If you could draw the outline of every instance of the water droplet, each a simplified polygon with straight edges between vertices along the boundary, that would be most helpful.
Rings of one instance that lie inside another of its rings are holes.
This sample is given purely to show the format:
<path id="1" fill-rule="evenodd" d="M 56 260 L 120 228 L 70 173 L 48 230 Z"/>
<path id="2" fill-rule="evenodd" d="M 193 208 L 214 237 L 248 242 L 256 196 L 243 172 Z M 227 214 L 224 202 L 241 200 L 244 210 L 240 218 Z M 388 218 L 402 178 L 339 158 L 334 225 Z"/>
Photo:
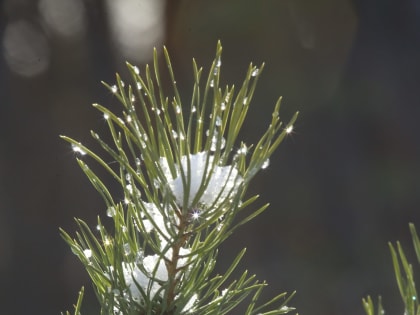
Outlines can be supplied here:
<path id="1" fill-rule="evenodd" d="M 185 140 L 185 137 L 183 133 L 180 133 L 179 136 L 180 140 Z"/>
<path id="2" fill-rule="evenodd" d="M 217 60 L 216 65 L 216 67 L 220 67 L 222 64 L 220 56 Z"/>
<path id="3" fill-rule="evenodd" d="M 177 139 L 178 137 L 178 135 L 176 131 L 175 130 L 171 130 L 172 135 L 174 139 Z"/>
<path id="4" fill-rule="evenodd" d="M 203 120 L 202 122 L 201 116 L 197 121 L 198 124 L 202 124 Z"/>
<path id="5" fill-rule="evenodd" d="M 223 149 L 225 146 L 226 142 L 225 138 L 221 137 L 220 140 L 218 140 L 218 137 L 216 133 L 212 138 L 211 143 L 210 150 L 214 152 L 215 151 L 216 151 L 218 145 L 218 141 L 221 141 L 220 142 L 220 149 Z"/>
<path id="6" fill-rule="evenodd" d="M 125 243 L 123 246 L 124 250 L 124 253 L 127 257 L 131 252 L 130 244 L 129 243 Z"/>
<path id="7" fill-rule="evenodd" d="M 89 249 L 85 249 L 83 252 L 84 256 L 88 259 L 90 259 L 92 256 L 92 251 Z"/>
<path id="8" fill-rule="evenodd" d="M 138 81 L 136 84 L 138 90 L 141 90 L 142 88 L 142 86 L 140 82 Z"/>
<path id="9" fill-rule="evenodd" d="M 210 131 L 211 130 L 207 129 L 205 134 L 207 135 L 205 136 L 209 136 L 210 132 Z"/>
<path id="10" fill-rule="evenodd" d="M 127 205 L 131 204 L 130 203 L 130 201 L 127 197 L 125 198 L 124 199 L 124 203 Z"/>
<path id="11" fill-rule="evenodd" d="M 259 71 L 259 69 L 257 68 L 253 70 L 251 74 L 252 77 L 254 77 L 258 75 Z"/>
<path id="12" fill-rule="evenodd" d="M 261 169 L 266 169 L 270 164 L 270 160 L 268 159 L 266 159 L 261 166 Z"/>
<path id="13" fill-rule="evenodd" d="M 244 97 L 243 101 L 243 105 L 246 105 L 248 101 L 248 97 Z"/>
<path id="14" fill-rule="evenodd" d="M 136 66 L 135 65 L 133 69 L 136 74 L 139 75 L 140 71 L 138 67 Z"/>
<path id="15" fill-rule="evenodd" d="M 180 114 L 181 113 L 181 109 L 179 105 L 177 105 L 176 108 L 176 114 Z"/>
<path id="16" fill-rule="evenodd" d="M 106 246 L 110 246 L 112 244 L 112 240 L 111 242 L 110 238 L 106 237 L 104 241 L 104 245 Z"/>
<path id="17" fill-rule="evenodd" d="M 219 127 L 221 126 L 222 122 L 222 120 L 220 116 L 217 116 L 215 121 L 215 125 Z"/>
<path id="18" fill-rule="evenodd" d="M 112 93 L 116 94 L 118 90 L 117 86 L 115 85 L 114 84 L 111 88 Z"/>
<path id="19" fill-rule="evenodd" d="M 238 148 L 237 154 L 242 155 L 246 155 L 248 150 L 249 149 L 245 146 L 247 145 L 242 145 L 242 146 L 239 150 Z"/>
<path id="20" fill-rule="evenodd" d="M 96 230 L 100 231 L 101 230 L 101 226 L 99 224 L 96 226 Z"/>
<path id="21" fill-rule="evenodd" d="M 283 306 L 280 308 L 280 311 L 285 312 L 289 312 L 294 310 L 294 309 L 293 307 Z"/>
<path id="22" fill-rule="evenodd" d="M 223 136 L 220 141 L 221 141 L 221 149 L 224 149 L 226 144 L 226 140 Z"/>
<path id="23" fill-rule="evenodd" d="M 85 150 L 81 148 L 81 145 L 79 144 L 77 145 L 75 144 L 70 145 L 72 146 L 72 149 L 74 152 L 79 154 L 82 155 L 82 156 L 87 154 Z"/>
<path id="24" fill-rule="evenodd" d="M 191 213 L 191 219 L 192 221 L 196 221 L 200 219 L 201 213 L 202 212 L 198 209 L 194 209 Z"/>
<path id="25" fill-rule="evenodd" d="M 130 115 L 127 115 L 126 119 L 127 123 L 131 123 L 132 121 L 132 119 Z"/>
<path id="26" fill-rule="evenodd" d="M 118 116 L 118 121 L 123 125 L 125 125 L 125 122 L 119 117 Z"/>
<path id="27" fill-rule="evenodd" d="M 127 173 L 125 177 L 126 181 L 131 182 L 131 177 L 130 173 Z"/>
<path id="28" fill-rule="evenodd" d="M 140 158 L 136 158 L 135 161 L 137 167 L 139 167 L 141 165 L 141 161 Z"/>
<path id="29" fill-rule="evenodd" d="M 108 217 L 115 217 L 116 213 L 116 211 L 115 207 L 111 206 L 109 208 L 108 206 L 106 213 Z"/>
<path id="30" fill-rule="evenodd" d="M 127 192 L 128 191 L 131 195 L 133 192 L 133 186 L 130 184 L 126 185 Z"/>
<path id="31" fill-rule="evenodd" d="M 211 141 L 211 145 L 210 149 L 212 152 L 216 151 L 217 147 L 217 139 L 214 135 Z"/>
<path id="32" fill-rule="evenodd" d="M 211 86 L 209 87 L 214 87 L 214 80 L 212 79 L 209 84 Z"/>
<path id="33" fill-rule="evenodd" d="M 120 82 L 122 87 L 125 87 L 125 83 L 121 80 Z"/>
<path id="34" fill-rule="evenodd" d="M 286 127 L 285 132 L 288 134 L 292 133 L 293 129 L 293 125 L 289 125 L 291 126 Z"/>
<path id="35" fill-rule="evenodd" d="M 143 264 L 144 255 L 143 251 L 139 250 L 136 254 L 136 256 L 135 260 L 136 264 Z"/>
<path id="36" fill-rule="evenodd" d="M 133 94 L 131 97 L 131 102 L 135 102 L 136 100 L 135 96 Z"/>
<path id="37" fill-rule="evenodd" d="M 196 107 L 194 106 L 192 106 L 191 112 L 194 113 L 196 112 Z"/>
<path id="38" fill-rule="evenodd" d="M 153 182 L 154 187 L 157 189 L 159 189 L 160 185 L 160 184 L 159 180 L 155 179 Z"/>
<path id="39" fill-rule="evenodd" d="M 110 117 L 108 113 L 104 113 L 103 116 L 105 120 L 108 120 Z"/>
<path id="40" fill-rule="evenodd" d="M 226 106 L 225 102 L 222 102 L 221 105 L 221 109 L 223 112 L 226 108 Z"/>

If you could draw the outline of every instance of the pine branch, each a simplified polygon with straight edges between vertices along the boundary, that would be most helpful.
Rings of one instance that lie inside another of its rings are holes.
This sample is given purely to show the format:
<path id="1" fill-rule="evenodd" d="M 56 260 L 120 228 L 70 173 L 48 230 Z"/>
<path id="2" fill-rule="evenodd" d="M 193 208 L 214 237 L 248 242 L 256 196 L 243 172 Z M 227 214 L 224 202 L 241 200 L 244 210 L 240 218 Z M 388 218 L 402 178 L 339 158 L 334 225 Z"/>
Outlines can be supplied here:
<path id="1" fill-rule="evenodd" d="M 95 232 L 82 220 L 76 219 L 79 230 L 74 238 L 62 230 L 62 236 L 84 265 L 93 283 L 101 308 L 101 314 L 160 314 L 164 315 L 187 314 L 227 314 L 246 299 L 250 299 L 246 314 L 284 314 L 293 309 L 286 306 L 292 295 L 282 293 L 259 307 L 257 301 L 267 283 L 256 280 L 245 271 L 238 280 L 230 280 L 231 274 L 237 267 L 245 251 L 240 252 L 224 275 L 214 275 L 219 245 L 240 226 L 248 222 L 264 211 L 268 205 L 256 209 L 239 221 L 235 220 L 240 213 L 253 204 L 258 195 L 244 200 L 245 193 L 250 182 L 257 172 L 266 166 L 270 157 L 293 128 L 297 112 L 284 128 L 279 116 L 280 98 L 275 105 L 269 126 L 256 145 L 247 145 L 237 139 L 246 117 L 263 65 L 259 68 L 251 64 L 246 73 L 244 81 L 236 94 L 234 87 L 219 88 L 222 46 L 219 41 L 216 50 L 216 56 L 211 66 L 205 84 L 201 84 L 203 72 L 193 59 L 194 83 L 190 107 L 186 108 L 180 96 L 168 52 L 164 47 L 163 54 L 172 84 L 172 96 L 166 96 L 161 79 L 157 50 L 154 51 L 153 67 L 146 66 L 143 76 L 135 65 L 127 64 L 133 84 L 126 85 L 117 73 L 115 85 L 104 84 L 122 105 L 122 111 L 116 114 L 100 104 L 93 104 L 106 120 L 113 143 L 107 143 L 95 132 L 90 133 L 106 154 L 117 163 L 108 164 L 105 159 L 74 139 L 62 136 L 79 156 L 76 161 L 105 202 L 107 216 L 114 222 L 112 233 L 105 228 L 100 217 Z M 107 185 L 84 160 L 89 159 L 104 168 L 121 188 L 122 200 L 111 193 Z M 81 292 L 75 314 L 80 315 Z"/>
<path id="2" fill-rule="evenodd" d="M 399 291 L 404 304 L 404 315 L 420 315 L 420 310 L 417 291 L 414 278 L 413 266 L 408 261 L 400 243 L 396 241 L 396 244 L 389 243 L 389 246 L 394 269 L 394 273 Z M 383 315 L 384 313 L 381 297 L 378 298 L 378 304 L 375 312 L 375 306 L 370 296 L 366 297 L 368 298 L 362 300 L 363 306 L 367 315 Z M 420 242 L 414 224 L 410 223 L 409 227 L 412 238 L 414 248 L 419 262 L 420 262 Z"/>

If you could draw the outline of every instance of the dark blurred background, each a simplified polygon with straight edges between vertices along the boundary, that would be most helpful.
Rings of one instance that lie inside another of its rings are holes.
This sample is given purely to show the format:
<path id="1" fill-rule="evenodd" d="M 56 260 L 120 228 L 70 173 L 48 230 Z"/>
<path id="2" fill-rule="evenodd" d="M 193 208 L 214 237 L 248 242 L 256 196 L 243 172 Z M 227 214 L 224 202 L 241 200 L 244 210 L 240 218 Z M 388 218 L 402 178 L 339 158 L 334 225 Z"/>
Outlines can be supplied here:
<path id="1" fill-rule="evenodd" d="M 89 105 L 95 101 L 107 106 L 117 102 L 100 84 L 101 80 L 113 83 L 115 71 L 124 73 L 125 59 L 140 66 L 151 61 L 153 46 L 167 45 L 171 54 L 179 86 L 187 103 L 192 85 L 191 57 L 206 68 L 210 65 L 219 38 L 224 46 L 222 77 L 225 82 L 240 84 L 249 62 L 267 62 L 242 137 L 251 144 L 265 129 L 277 97 L 283 95 L 282 117 L 285 121 L 298 109 L 301 113 L 293 133 L 275 154 L 268 169 L 257 177 L 249 192 L 261 194 L 261 203 L 270 201 L 271 207 L 251 224 L 243 227 L 221 249 L 220 272 L 241 248 L 247 246 L 248 252 L 240 267 L 270 282 L 265 298 L 277 292 L 298 290 L 291 304 L 297 307 L 300 314 L 325 315 L 363 314 L 361 297 L 382 294 L 388 314 L 401 314 L 403 310 L 393 273 L 387 242 L 400 239 L 414 263 L 407 222 L 420 223 L 420 138 L 418 128 L 420 117 L 420 2 L 416 0 L 212 0 L 2 0 L 0 7 L 0 314 L 52 315 L 71 308 L 82 285 L 87 286 L 84 314 L 98 314 L 94 295 L 84 269 L 58 234 L 59 225 L 70 232 L 77 230 L 72 217 L 81 217 L 94 226 L 97 213 L 104 215 L 104 204 L 77 166 L 71 148 L 57 136 L 64 133 L 91 145 L 89 129 L 107 133 L 103 118 Z"/>

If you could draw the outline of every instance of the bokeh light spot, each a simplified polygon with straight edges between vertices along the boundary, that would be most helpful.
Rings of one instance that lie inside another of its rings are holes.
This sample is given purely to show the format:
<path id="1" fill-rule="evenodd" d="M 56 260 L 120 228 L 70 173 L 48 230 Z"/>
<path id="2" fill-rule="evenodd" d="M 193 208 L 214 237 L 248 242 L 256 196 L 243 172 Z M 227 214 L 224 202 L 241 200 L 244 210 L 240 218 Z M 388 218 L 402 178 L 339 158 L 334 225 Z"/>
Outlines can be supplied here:
<path id="1" fill-rule="evenodd" d="M 70 38 L 77 38 L 82 36 L 86 30 L 86 19 L 85 6 L 81 0 L 40 0 L 38 6 L 40 14 L 48 29 L 59 36 Z"/>
<path id="2" fill-rule="evenodd" d="M 157 46 L 163 41 L 164 35 L 164 1 L 160 0 L 107 0 L 109 21 L 111 28 L 112 36 L 117 48 L 125 58 L 139 63 L 148 62 L 152 56 L 153 47 Z"/>
<path id="3" fill-rule="evenodd" d="M 30 77 L 38 75 L 47 70 L 50 62 L 50 51 L 47 39 L 43 32 L 27 21 L 23 20 L 18 20 L 9 23 L 6 27 L 2 43 L 3 52 L 5 60 L 8 65 L 13 72 L 21 76 Z"/>

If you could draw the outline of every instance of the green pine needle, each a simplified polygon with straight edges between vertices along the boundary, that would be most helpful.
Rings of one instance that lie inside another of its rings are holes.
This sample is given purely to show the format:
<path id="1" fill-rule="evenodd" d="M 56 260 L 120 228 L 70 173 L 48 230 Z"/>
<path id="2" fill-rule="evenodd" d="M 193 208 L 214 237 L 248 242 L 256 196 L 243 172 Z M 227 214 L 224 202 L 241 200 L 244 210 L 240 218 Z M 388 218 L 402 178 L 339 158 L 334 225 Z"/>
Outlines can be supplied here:
<path id="1" fill-rule="evenodd" d="M 222 45 L 218 42 L 216 54 L 205 81 L 202 85 L 203 71 L 193 59 L 193 75 L 194 83 L 189 109 L 180 96 L 168 51 L 164 47 L 163 56 L 171 83 L 171 96 L 165 91 L 158 60 L 158 52 L 154 50 L 153 67 L 146 66 L 143 73 L 135 66 L 127 64 L 132 83 L 127 85 L 117 73 L 115 85 L 103 83 L 122 105 L 121 113 L 116 113 L 99 104 L 92 105 L 104 116 L 113 142 L 108 144 L 93 130 L 91 134 L 106 155 L 106 159 L 72 138 L 62 136 L 78 155 L 77 162 L 93 186 L 104 199 L 106 213 L 113 223 L 113 229 L 107 230 L 99 217 L 96 230 L 92 230 L 83 220 L 75 219 L 79 229 L 75 239 L 61 229 L 62 236 L 84 265 L 93 283 L 101 308 L 101 314 L 215 314 L 228 314 L 242 302 L 249 300 L 246 315 L 263 314 L 270 315 L 287 313 L 293 309 L 286 305 L 293 295 L 282 293 L 260 306 L 257 302 L 266 283 L 256 280 L 245 271 L 238 280 L 230 280 L 245 252 L 241 251 L 223 275 L 213 274 L 220 244 L 239 227 L 253 219 L 269 206 L 265 205 L 237 220 L 237 216 L 251 205 L 259 196 L 254 196 L 244 200 L 246 190 L 251 180 L 259 170 L 265 167 L 269 158 L 292 129 L 297 117 L 297 112 L 284 127 L 279 115 L 281 98 L 275 104 L 269 126 L 256 145 L 248 145 L 237 140 L 244 123 L 258 80 L 264 67 L 249 66 L 244 81 L 238 90 L 232 86 L 220 87 Z M 121 188 L 121 195 L 115 196 L 104 179 L 100 178 L 85 161 L 87 157 L 107 171 Z M 80 315 L 82 290 L 74 314 Z M 109 157 L 117 163 L 108 163 Z"/>
<path id="2" fill-rule="evenodd" d="M 420 310 L 416 286 L 415 284 L 413 266 L 408 261 L 400 243 L 396 241 L 396 244 L 389 243 L 389 245 L 397 286 L 404 304 L 404 315 L 420 315 Z M 369 295 L 367 298 L 362 300 L 363 306 L 367 315 L 383 315 L 384 311 L 382 304 L 381 297 L 378 298 L 378 304 L 376 310 L 372 300 Z M 419 253 L 420 243 L 414 224 L 410 223 L 409 226 L 410 232 L 412 236 L 413 244 L 418 260 L 420 261 L 420 257 Z"/>

